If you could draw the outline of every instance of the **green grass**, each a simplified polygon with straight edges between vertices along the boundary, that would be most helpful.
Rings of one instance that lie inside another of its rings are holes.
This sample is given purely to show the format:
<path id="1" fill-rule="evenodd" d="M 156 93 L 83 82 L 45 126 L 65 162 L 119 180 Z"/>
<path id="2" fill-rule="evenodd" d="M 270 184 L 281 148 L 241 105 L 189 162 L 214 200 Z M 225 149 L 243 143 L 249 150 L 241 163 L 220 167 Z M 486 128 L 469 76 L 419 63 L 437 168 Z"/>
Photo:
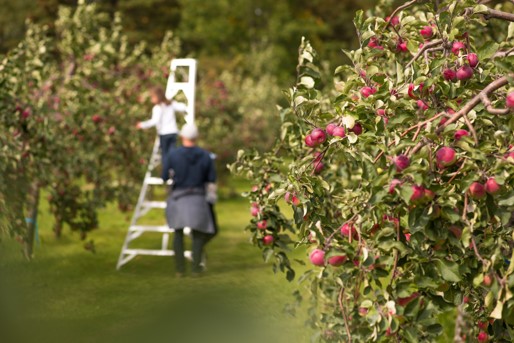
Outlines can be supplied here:
<path id="1" fill-rule="evenodd" d="M 96 254 L 86 251 L 77 234 L 66 231 L 61 239 L 54 239 L 52 231 L 52 220 L 44 202 L 40 211 L 39 226 L 40 243 L 36 245 L 34 261 L 24 261 L 18 243 L 9 239 L 0 240 L 0 342 L 158 342 L 308 342 L 312 331 L 304 325 L 305 311 L 299 312 L 298 317 L 291 317 L 283 311 L 284 306 L 293 300 L 291 294 L 298 286 L 296 282 L 288 283 L 283 274 L 272 274 L 271 266 L 264 263 L 259 251 L 248 243 L 248 234 L 243 230 L 249 219 L 248 203 L 245 199 L 224 197 L 217 205 L 216 209 L 221 230 L 219 235 L 207 247 L 209 257 L 207 274 L 200 278 L 175 279 L 173 257 L 138 256 L 117 272 L 115 267 L 128 226 L 131 214 L 123 214 L 111 205 L 100 212 L 100 227 L 87 237 L 95 241 Z M 139 239 L 142 246 L 159 248 L 160 236 L 148 232 Z M 147 222 L 161 222 L 163 212 L 153 211 L 147 215 Z M 244 184 L 236 183 L 236 190 L 240 190 Z M 294 255 L 302 256 L 305 252 L 299 251 Z"/>
<path id="2" fill-rule="evenodd" d="M 129 224 L 131 213 L 121 213 L 112 205 L 100 212 L 100 228 L 89 235 L 87 240 L 95 240 L 96 254 L 86 251 L 77 234 L 66 231 L 61 239 L 55 239 L 52 232 L 52 218 L 44 201 L 40 212 L 39 229 L 40 244 L 36 244 L 34 261 L 29 262 L 23 259 L 18 242 L 8 239 L 0 241 L 0 343 L 121 342 L 154 342 L 161 341 L 182 343 L 253 342 L 309 342 L 313 331 L 305 325 L 307 304 L 298 310 L 297 318 L 283 312 L 285 305 L 294 301 L 292 294 L 298 287 L 297 282 L 288 283 L 283 274 L 273 274 L 270 265 L 264 263 L 259 250 L 252 247 L 248 240 L 250 235 L 243 230 L 250 218 L 247 199 L 230 196 L 235 190 L 237 194 L 249 186 L 233 179 L 229 187 L 220 190 L 221 199 L 216 208 L 221 229 L 219 235 L 207 247 L 209 257 L 207 274 L 201 278 L 175 278 L 173 257 L 138 256 L 117 272 L 115 267 Z M 453 313 L 446 313 L 439 318 L 445 329 L 438 342 L 453 341 Z M 136 240 L 135 247 L 160 248 L 160 235 L 148 233 Z M 163 224 L 163 212 L 155 210 L 149 213 L 142 222 Z M 305 251 L 294 251 L 292 257 L 304 258 Z M 157 191 L 155 197 L 163 197 L 164 193 Z"/>

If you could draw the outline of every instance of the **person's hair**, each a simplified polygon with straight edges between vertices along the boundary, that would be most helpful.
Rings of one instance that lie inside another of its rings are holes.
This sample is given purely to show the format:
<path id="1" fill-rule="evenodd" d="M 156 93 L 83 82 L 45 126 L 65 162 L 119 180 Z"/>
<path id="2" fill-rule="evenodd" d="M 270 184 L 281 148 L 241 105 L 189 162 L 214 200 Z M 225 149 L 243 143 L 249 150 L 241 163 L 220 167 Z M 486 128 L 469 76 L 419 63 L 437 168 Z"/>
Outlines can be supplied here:
<path id="1" fill-rule="evenodd" d="M 156 96 L 159 102 L 160 103 L 164 103 L 168 105 L 171 104 L 171 100 L 167 99 L 165 95 L 165 92 L 163 88 L 159 86 L 154 86 L 150 91 L 151 94 Z"/>

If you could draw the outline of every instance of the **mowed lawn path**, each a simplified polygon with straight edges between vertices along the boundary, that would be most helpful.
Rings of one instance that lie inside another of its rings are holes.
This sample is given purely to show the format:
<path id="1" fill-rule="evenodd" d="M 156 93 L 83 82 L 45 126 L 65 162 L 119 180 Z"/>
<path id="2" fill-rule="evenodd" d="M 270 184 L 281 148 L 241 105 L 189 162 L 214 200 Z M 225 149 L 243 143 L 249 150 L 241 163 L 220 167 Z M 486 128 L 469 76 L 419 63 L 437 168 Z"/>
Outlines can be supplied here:
<path id="1" fill-rule="evenodd" d="M 43 200 L 39 221 L 39 242 L 36 246 L 34 261 L 26 262 L 20 252 L 20 244 L 4 236 L 0 242 L 0 343 L 63 342 L 206 342 L 308 342 L 313 331 L 305 325 L 305 307 L 294 318 L 284 312 L 284 306 L 294 301 L 292 294 L 299 286 L 296 281 L 287 282 L 283 274 L 272 274 L 271 265 L 264 263 L 259 250 L 252 247 L 248 240 L 250 234 L 243 230 L 250 218 L 248 201 L 240 196 L 231 197 L 225 196 L 216 206 L 221 232 L 208 246 L 208 271 L 202 278 L 175 278 L 174 263 L 171 257 L 139 256 L 117 271 L 115 267 L 129 223 L 131 213 L 122 213 L 113 205 L 100 212 L 100 227 L 89 235 L 86 241 L 94 240 L 96 253 L 85 250 L 77 234 L 67 230 L 59 241 L 53 237 L 51 217 Z M 160 244 L 160 235 L 147 232 L 138 241 L 139 246 L 158 248 Z M 155 210 L 145 217 L 147 223 L 162 223 L 163 213 Z M 304 258 L 305 251 L 295 251 L 293 256 Z"/>

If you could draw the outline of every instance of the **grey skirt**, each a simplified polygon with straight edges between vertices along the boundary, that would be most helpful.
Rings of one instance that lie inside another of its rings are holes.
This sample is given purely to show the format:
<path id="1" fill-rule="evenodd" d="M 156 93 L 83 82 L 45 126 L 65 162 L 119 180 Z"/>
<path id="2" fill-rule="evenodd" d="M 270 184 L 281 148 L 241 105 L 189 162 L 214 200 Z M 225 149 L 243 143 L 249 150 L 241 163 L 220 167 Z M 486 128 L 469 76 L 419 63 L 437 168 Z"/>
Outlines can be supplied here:
<path id="1" fill-rule="evenodd" d="M 186 189 L 172 190 L 167 199 L 166 217 L 167 217 L 168 227 L 176 229 L 181 229 L 188 227 L 197 231 L 213 234 L 215 231 L 214 222 L 206 199 L 205 190 L 200 188 L 192 188 L 190 189 Z"/>

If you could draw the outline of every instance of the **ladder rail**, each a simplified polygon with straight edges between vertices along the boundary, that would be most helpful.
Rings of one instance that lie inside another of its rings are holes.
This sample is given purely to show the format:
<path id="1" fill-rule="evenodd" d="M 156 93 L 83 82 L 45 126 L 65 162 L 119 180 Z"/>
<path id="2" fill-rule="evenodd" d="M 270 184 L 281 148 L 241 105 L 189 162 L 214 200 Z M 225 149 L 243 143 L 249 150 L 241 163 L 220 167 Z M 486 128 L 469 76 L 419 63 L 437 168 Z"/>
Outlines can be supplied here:
<path id="1" fill-rule="evenodd" d="M 168 248 L 170 235 L 176 231 L 172 228 L 170 228 L 166 225 L 137 225 L 138 220 L 153 208 L 162 209 L 166 209 L 166 202 L 147 200 L 147 194 L 151 185 L 166 185 L 161 178 L 152 176 L 152 172 L 159 163 L 162 163 L 162 157 L 159 151 L 160 145 L 159 137 L 157 136 L 154 143 L 143 182 L 124 242 L 118 260 L 116 268 L 118 270 L 124 265 L 139 255 L 162 256 L 174 256 L 174 251 Z M 191 58 L 173 59 L 170 65 L 170 75 L 166 87 L 165 96 L 169 99 L 173 98 L 179 91 L 183 91 L 187 99 L 187 109 L 185 118 L 187 123 L 193 123 L 195 118 L 194 108 L 195 100 L 196 66 L 196 60 Z M 161 249 L 133 249 L 129 247 L 130 242 L 138 238 L 145 232 L 153 232 L 162 234 L 161 245 Z M 187 82 L 176 82 L 177 67 L 188 67 Z M 184 256 L 190 260 L 192 257 L 192 251 L 185 251 Z M 184 228 L 184 234 L 191 235 L 191 228 Z"/>

